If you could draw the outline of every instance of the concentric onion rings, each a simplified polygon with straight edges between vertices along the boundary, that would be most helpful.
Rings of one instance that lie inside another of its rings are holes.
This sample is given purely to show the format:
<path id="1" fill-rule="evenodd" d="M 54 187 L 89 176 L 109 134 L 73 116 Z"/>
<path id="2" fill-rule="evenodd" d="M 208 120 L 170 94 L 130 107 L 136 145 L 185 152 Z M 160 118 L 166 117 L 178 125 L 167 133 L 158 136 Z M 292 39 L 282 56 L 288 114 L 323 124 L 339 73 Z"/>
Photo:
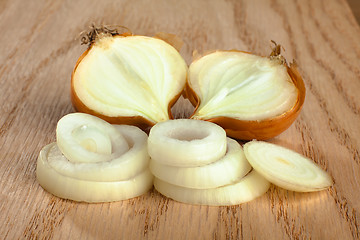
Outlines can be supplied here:
<path id="1" fill-rule="evenodd" d="M 203 166 L 197 167 L 176 167 L 164 165 L 153 159 L 150 162 L 150 169 L 154 176 L 166 182 L 183 187 L 201 189 L 213 188 L 229 184 L 243 177 L 251 170 L 251 166 L 248 162 L 239 143 L 233 139 L 227 138 L 227 151 L 223 158 L 219 159 L 219 160 Z"/>
<path id="2" fill-rule="evenodd" d="M 148 149 L 150 157 L 162 164 L 171 166 L 184 167 L 193 167 L 205 165 L 215 161 L 224 156 L 226 151 L 226 134 L 224 130 L 215 124 L 208 122 L 199 120 L 187 119 L 177 119 L 159 123 L 151 128 L 148 140 Z"/>

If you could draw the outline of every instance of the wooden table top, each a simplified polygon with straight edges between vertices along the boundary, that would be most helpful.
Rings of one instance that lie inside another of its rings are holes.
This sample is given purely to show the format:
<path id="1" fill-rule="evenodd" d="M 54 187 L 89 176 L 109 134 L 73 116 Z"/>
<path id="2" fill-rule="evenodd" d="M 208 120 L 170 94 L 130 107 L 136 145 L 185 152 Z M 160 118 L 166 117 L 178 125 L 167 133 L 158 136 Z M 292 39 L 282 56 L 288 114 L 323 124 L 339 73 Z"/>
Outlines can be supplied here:
<path id="1" fill-rule="evenodd" d="M 64 0 L 44 1 L 5 0 L 0 2 L 0 165 L 0 239 L 360 239 L 360 28 L 346 0 L 293 1 L 279 0 L 243 0 L 155 1 L 137 0 L 68 1 Z M 153 190 L 143 196 L 129 200 L 111 203 L 97 204 L 78 203 L 57 198 L 43 190 L 36 181 L 35 171 L 38 154 L 43 146 L 55 140 L 55 129 L 57 121 L 64 115 L 73 111 L 70 99 L 70 76 L 77 59 L 86 48 L 79 43 L 79 33 L 87 29 L 92 23 L 125 25 L 137 34 L 151 36 L 159 32 L 174 33 L 183 39 L 184 43 L 181 53 L 189 65 L 194 50 L 201 52 L 217 49 L 238 49 L 266 56 L 271 50 L 271 40 L 281 43 L 286 51 L 282 54 L 290 61 L 295 58 L 305 82 L 307 93 L 303 110 L 293 125 L 283 133 L 269 141 L 290 148 L 311 158 L 330 174 L 335 184 L 328 190 L 312 193 L 295 193 L 272 186 L 266 194 L 251 202 L 229 207 L 213 207 L 182 204 L 166 198 Z"/>

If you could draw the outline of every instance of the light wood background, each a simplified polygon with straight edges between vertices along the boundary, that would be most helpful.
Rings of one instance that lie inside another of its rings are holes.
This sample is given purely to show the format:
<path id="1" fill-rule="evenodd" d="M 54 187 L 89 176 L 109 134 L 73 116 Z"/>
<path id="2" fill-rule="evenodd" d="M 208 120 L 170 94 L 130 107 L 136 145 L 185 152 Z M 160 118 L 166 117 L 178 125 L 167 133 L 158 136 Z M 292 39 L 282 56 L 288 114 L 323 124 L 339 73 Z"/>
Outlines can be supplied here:
<path id="1" fill-rule="evenodd" d="M 49 1 L 1 0 L 0 5 L 0 234 L 0 239 L 360 239 L 360 28 L 346 0 L 209 0 L 189 1 L 167 0 L 78 1 L 64 0 Z M 55 140 L 55 127 L 58 120 L 64 115 L 73 111 L 69 94 L 71 72 L 77 59 L 86 47 L 79 44 L 78 34 L 87 28 L 91 23 L 118 24 L 127 26 L 137 34 L 152 35 L 160 31 L 173 33 L 185 40 L 181 53 L 189 64 L 193 50 L 204 51 L 216 49 L 238 49 L 265 55 L 270 52 L 270 40 L 274 40 L 285 47 L 284 56 L 290 61 L 295 58 L 306 85 L 307 94 L 303 110 L 294 124 L 285 132 L 271 141 L 299 152 L 311 158 L 333 177 L 334 185 L 328 190 L 315 193 L 294 193 L 273 186 L 265 195 L 251 202 L 231 207 L 213 207 L 186 205 L 167 199 L 153 190 L 141 197 L 121 202 L 98 204 L 78 203 L 57 198 L 46 192 L 38 184 L 35 177 L 36 160 L 41 147 Z"/>

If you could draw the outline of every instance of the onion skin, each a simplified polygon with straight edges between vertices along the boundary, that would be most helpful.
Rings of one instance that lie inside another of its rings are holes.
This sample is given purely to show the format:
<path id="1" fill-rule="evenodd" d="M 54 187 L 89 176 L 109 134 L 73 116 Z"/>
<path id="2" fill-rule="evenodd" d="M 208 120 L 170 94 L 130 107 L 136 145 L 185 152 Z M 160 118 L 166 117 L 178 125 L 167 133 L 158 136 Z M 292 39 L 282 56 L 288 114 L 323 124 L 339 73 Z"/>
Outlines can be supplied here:
<path id="1" fill-rule="evenodd" d="M 78 59 L 72 72 L 71 79 L 71 92 L 70 90 L 71 100 L 72 104 L 75 111 L 90 114 L 98 117 L 112 124 L 123 124 L 136 126 L 147 132 L 148 132 L 151 127 L 157 123 L 148 120 L 141 116 L 118 116 L 114 117 L 105 115 L 94 110 L 85 105 L 80 99 L 76 93 L 74 86 L 74 76 L 78 66 L 92 48 L 93 44 L 91 44 L 88 48 Z M 172 114 L 171 109 L 178 99 L 182 94 L 181 92 L 175 96 L 169 103 L 168 107 L 168 111 L 169 119 L 174 119 Z M 115 35 L 112 37 L 129 37 L 134 36 L 127 33 Z M 154 37 L 165 41 L 170 44 L 171 42 L 165 40 L 158 37 Z"/>
<path id="2" fill-rule="evenodd" d="M 224 128 L 228 136 L 240 140 L 251 140 L 255 139 L 260 140 L 266 140 L 275 137 L 290 127 L 298 116 L 302 108 L 305 98 L 306 91 L 304 82 L 300 74 L 297 69 L 296 63 L 291 63 L 290 66 L 285 65 L 290 76 L 295 86 L 298 90 L 298 97 L 294 106 L 286 112 L 278 116 L 269 119 L 257 121 L 241 120 L 239 119 L 222 116 L 209 119 L 202 119 L 204 120 L 215 123 Z M 194 115 L 200 104 L 200 99 L 187 81 L 187 83 L 183 94 L 192 104 L 195 108 Z M 251 54 L 247 52 L 232 50 L 233 51 L 241 52 Z"/>

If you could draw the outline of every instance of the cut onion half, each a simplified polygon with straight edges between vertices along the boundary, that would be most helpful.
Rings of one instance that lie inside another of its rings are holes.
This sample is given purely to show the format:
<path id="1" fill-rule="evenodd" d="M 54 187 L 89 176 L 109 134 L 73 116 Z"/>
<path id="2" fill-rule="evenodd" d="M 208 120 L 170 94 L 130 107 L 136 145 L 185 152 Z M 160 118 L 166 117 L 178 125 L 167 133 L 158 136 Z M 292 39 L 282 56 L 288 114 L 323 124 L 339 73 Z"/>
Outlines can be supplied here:
<path id="1" fill-rule="evenodd" d="M 79 59 L 73 71 L 71 83 L 71 94 L 73 106 L 78 111 L 95 115 L 113 124 L 122 124 L 135 125 L 144 129 L 155 124 L 172 118 L 171 108 L 182 93 L 186 82 L 188 67 L 184 60 L 176 49 L 167 42 L 156 37 L 138 36 L 126 34 L 110 34 L 101 29 L 93 29 L 92 34 L 97 36 L 89 47 Z"/>
<path id="2" fill-rule="evenodd" d="M 302 192 L 306 192 L 319 191 L 327 188 L 332 185 L 332 180 L 330 176 L 312 161 L 298 153 L 286 148 L 273 144 L 261 141 L 255 141 L 255 140 L 245 144 L 244 149 L 245 155 L 252 167 L 270 182 L 282 188 L 293 191 Z"/>
<path id="3" fill-rule="evenodd" d="M 115 158 L 126 152 L 129 148 L 128 143 L 119 131 L 118 131 L 110 124 L 101 119 L 91 115 L 82 113 L 72 113 L 66 115 L 59 120 L 57 125 L 56 132 L 57 144 L 61 151 L 70 162 L 104 162 Z"/>
<path id="4" fill-rule="evenodd" d="M 249 173 L 249 174 L 232 184 L 216 188 L 204 189 L 197 189 L 181 187 L 168 183 L 157 178 L 154 179 L 154 186 L 156 190 L 165 196 L 179 202 L 191 204 L 205 205 L 220 206 L 235 205 L 250 201 L 264 194 L 270 186 L 270 183 L 263 177 L 254 170 Z"/>
<path id="5" fill-rule="evenodd" d="M 241 146 L 237 141 L 227 138 L 227 151 L 224 157 L 212 163 L 198 167 L 175 167 L 162 164 L 154 159 L 150 160 L 150 169 L 154 176 L 166 182 L 183 187 L 200 189 L 215 188 L 229 184 L 243 177 L 251 170 L 251 166 L 246 159 Z"/>
<path id="6" fill-rule="evenodd" d="M 276 136 L 288 128 L 299 114 L 305 98 L 305 87 L 303 81 L 294 64 L 288 66 L 280 53 L 271 57 L 263 57 L 244 52 L 234 50 L 230 51 L 223 51 L 219 50 L 200 57 L 192 62 L 189 68 L 189 75 L 186 88 L 185 95 L 196 108 L 191 118 L 213 122 L 223 127 L 229 136 L 237 139 L 248 140 L 256 139 L 261 140 Z"/>
<path id="7" fill-rule="evenodd" d="M 148 139 L 148 149 L 150 157 L 160 163 L 166 165 L 180 167 L 194 167 L 206 165 L 223 157 L 226 152 L 226 132 L 219 126 L 209 122 L 199 120 L 187 119 L 178 119 L 162 122 L 157 124 L 151 128 Z"/>
<path id="8" fill-rule="evenodd" d="M 52 143 L 45 146 L 41 151 L 38 158 L 36 173 L 38 181 L 43 188 L 55 196 L 76 201 L 89 202 L 107 202 L 123 200 L 139 196 L 147 192 L 153 185 L 153 176 L 150 171 L 146 169 L 132 178 L 126 180 L 120 181 L 103 182 L 82 180 L 63 175 L 50 166 L 48 161 L 50 149 L 56 147 L 56 143 Z"/>

